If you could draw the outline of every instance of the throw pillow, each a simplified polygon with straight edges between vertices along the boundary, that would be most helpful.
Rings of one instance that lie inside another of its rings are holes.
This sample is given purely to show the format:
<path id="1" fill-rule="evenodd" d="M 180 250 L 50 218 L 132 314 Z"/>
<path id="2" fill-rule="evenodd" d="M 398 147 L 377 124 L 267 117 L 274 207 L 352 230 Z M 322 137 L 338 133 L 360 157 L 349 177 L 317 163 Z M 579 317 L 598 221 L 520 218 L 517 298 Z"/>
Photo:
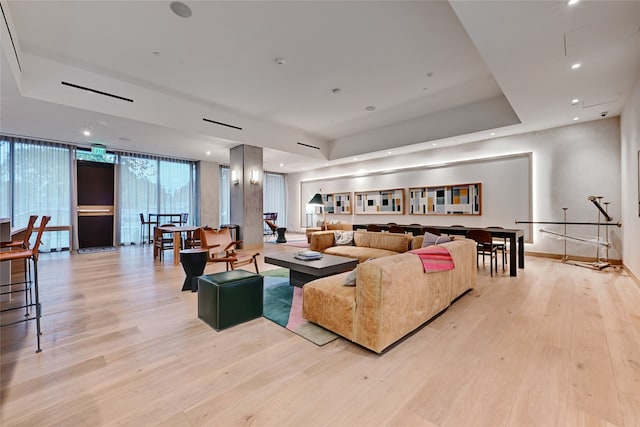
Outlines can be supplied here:
<path id="1" fill-rule="evenodd" d="M 338 246 L 342 246 L 353 245 L 353 231 L 334 231 L 334 237 L 335 245 Z"/>
<path id="2" fill-rule="evenodd" d="M 343 284 L 345 286 L 356 286 L 356 280 L 357 268 L 359 267 L 357 267 L 351 271 L 346 275 L 345 276 Z M 370 258 L 363 262 L 365 262 L 365 263 L 374 259 L 376 258 Z"/>
<path id="3" fill-rule="evenodd" d="M 343 284 L 345 286 L 356 286 L 356 279 L 357 267 L 351 271 L 346 275 L 345 276 Z"/>
<path id="4" fill-rule="evenodd" d="M 447 236 L 438 236 L 434 234 L 427 232 L 425 232 L 422 245 L 421 247 L 426 247 L 443 243 L 451 241 L 451 239 Z"/>

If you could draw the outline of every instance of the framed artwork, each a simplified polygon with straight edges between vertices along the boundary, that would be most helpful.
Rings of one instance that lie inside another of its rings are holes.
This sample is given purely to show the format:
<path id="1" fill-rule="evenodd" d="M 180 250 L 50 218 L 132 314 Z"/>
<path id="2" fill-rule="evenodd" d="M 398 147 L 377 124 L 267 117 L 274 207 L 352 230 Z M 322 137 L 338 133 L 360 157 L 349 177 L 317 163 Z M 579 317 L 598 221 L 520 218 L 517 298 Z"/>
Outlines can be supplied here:
<path id="1" fill-rule="evenodd" d="M 392 189 L 388 190 L 384 190 L 360 192 L 355 192 L 354 195 L 355 204 L 354 211 L 355 214 L 404 214 L 404 189 Z"/>
<path id="2" fill-rule="evenodd" d="M 473 183 L 469 184 L 449 185 L 442 186 L 409 188 L 409 214 L 418 215 L 481 215 L 481 183 Z"/>
<path id="3" fill-rule="evenodd" d="M 351 215 L 352 211 L 351 200 L 351 192 L 343 193 L 322 194 L 322 198 L 324 203 L 323 209 L 324 208 L 326 214 L 347 215 Z"/>

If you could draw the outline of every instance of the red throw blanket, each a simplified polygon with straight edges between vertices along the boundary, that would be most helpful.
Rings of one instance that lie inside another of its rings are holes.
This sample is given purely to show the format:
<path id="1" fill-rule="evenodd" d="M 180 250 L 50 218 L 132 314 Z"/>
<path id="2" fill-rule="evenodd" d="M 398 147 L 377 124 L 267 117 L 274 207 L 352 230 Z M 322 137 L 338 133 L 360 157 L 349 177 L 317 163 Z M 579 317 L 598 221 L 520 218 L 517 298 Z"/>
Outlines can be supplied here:
<path id="1" fill-rule="evenodd" d="M 410 251 L 418 256 L 422 262 L 424 270 L 424 272 L 434 272 L 451 270 L 455 268 L 454 262 L 448 250 L 444 247 L 434 245 Z"/>

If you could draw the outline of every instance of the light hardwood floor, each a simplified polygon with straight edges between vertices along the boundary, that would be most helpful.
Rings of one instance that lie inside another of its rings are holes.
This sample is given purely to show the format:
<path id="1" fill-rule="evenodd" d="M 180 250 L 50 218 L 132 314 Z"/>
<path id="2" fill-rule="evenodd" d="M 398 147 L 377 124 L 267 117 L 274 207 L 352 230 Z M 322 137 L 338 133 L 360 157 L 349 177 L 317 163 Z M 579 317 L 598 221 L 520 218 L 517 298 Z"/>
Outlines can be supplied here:
<path id="1" fill-rule="evenodd" d="M 34 322 L 1 328 L 1 426 L 153 425 L 358 426 L 564 426 L 585 425 L 640 426 L 640 288 L 623 272 L 598 272 L 542 258 L 527 257 L 526 270 L 519 270 L 517 279 L 504 274 L 490 279 L 488 269 L 480 270 L 478 287 L 455 302 L 447 311 L 384 354 L 377 355 L 341 338 L 321 348 L 262 318 L 217 333 L 197 318 L 197 293 L 181 292 L 183 270 L 172 265 L 170 256 L 162 263 L 153 261 L 150 247 L 122 247 L 118 252 L 80 255 L 42 254 L 40 264 L 43 311 L 43 353 L 35 354 Z M 299 249 L 289 246 L 266 244 L 264 252 Z M 222 265 L 208 265 L 206 273 L 221 271 Z"/>

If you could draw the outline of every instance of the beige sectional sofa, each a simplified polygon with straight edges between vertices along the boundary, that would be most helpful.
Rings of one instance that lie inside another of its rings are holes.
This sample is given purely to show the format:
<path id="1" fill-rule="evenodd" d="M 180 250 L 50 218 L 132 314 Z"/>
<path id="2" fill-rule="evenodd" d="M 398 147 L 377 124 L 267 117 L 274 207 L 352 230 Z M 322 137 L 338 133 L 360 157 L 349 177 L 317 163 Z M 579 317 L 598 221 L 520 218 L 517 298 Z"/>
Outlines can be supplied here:
<path id="1" fill-rule="evenodd" d="M 424 272 L 421 260 L 413 253 L 402 253 L 375 259 L 359 264 L 356 270 L 356 286 L 344 286 L 346 273 L 319 279 L 305 284 L 303 291 L 303 316 L 308 320 L 378 353 L 414 330 L 449 306 L 453 300 L 475 286 L 477 281 L 476 246 L 472 240 L 457 239 L 440 245 L 448 249 L 455 263 L 453 271 Z M 416 238 L 414 244 L 421 243 L 421 238 Z"/>
<path id="2" fill-rule="evenodd" d="M 324 231 L 322 232 L 316 232 L 311 235 L 310 249 L 314 251 L 335 255 L 356 258 L 361 262 L 363 262 L 370 258 L 380 258 L 405 252 L 411 248 L 413 236 L 405 234 L 383 233 L 379 232 L 353 231 L 353 245 L 339 246 L 335 246 L 335 235 L 334 231 Z"/>

